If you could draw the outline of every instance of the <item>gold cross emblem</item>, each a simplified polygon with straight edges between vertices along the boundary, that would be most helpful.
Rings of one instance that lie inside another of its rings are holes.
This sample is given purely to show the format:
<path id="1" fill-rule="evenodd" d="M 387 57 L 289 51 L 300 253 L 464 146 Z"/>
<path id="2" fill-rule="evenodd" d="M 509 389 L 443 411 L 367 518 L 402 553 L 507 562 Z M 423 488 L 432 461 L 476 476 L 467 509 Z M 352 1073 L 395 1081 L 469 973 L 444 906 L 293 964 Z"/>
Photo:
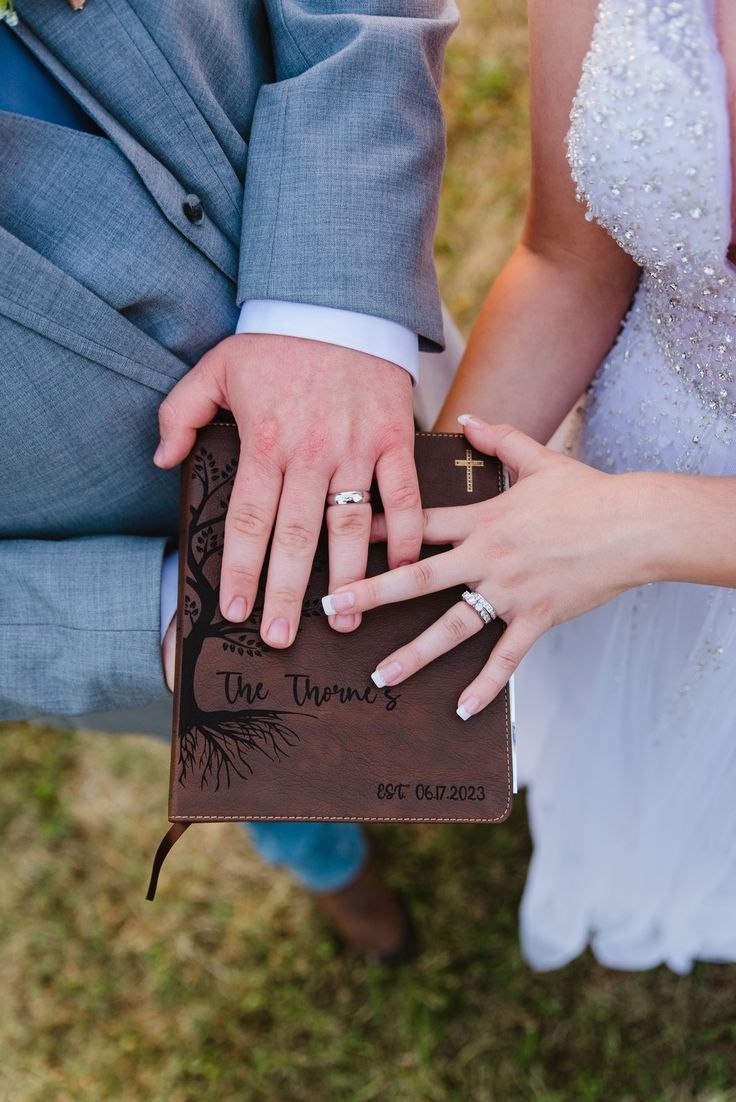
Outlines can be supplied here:
<path id="1" fill-rule="evenodd" d="M 472 451 L 468 448 L 466 451 L 465 460 L 455 459 L 455 467 L 464 467 L 466 470 L 466 488 L 468 493 L 473 493 L 473 467 L 485 467 L 484 460 L 472 459 Z"/>

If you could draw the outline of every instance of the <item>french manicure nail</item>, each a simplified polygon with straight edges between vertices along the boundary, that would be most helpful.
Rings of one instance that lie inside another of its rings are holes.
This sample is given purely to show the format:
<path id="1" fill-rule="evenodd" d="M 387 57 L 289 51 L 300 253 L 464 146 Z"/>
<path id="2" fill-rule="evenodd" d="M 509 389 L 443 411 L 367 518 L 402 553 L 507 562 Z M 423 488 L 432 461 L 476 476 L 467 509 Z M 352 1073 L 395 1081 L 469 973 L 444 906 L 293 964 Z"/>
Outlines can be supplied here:
<path id="1" fill-rule="evenodd" d="M 458 706 L 456 713 L 463 721 L 467 721 L 476 711 L 480 702 L 476 696 L 471 696 Z"/>
<path id="2" fill-rule="evenodd" d="M 231 621 L 240 622 L 244 620 L 246 615 L 246 600 L 241 596 L 236 596 L 230 603 L 227 610 L 226 618 Z"/>
<path id="3" fill-rule="evenodd" d="M 165 451 L 165 445 L 163 440 L 160 440 L 153 457 L 153 461 L 155 465 L 160 465 L 164 461 Z"/>
<path id="4" fill-rule="evenodd" d="M 276 618 L 270 625 L 266 634 L 267 642 L 277 646 L 283 646 L 288 644 L 290 631 L 288 621 L 283 618 Z"/>
<path id="5" fill-rule="evenodd" d="M 392 683 L 402 672 L 402 666 L 396 660 L 379 669 L 376 669 L 371 675 L 371 679 L 378 688 L 383 688 Z"/>
<path id="6" fill-rule="evenodd" d="M 355 626 L 355 616 L 348 614 L 340 614 L 335 617 L 334 626 L 341 629 L 349 629 Z"/>
<path id="7" fill-rule="evenodd" d="M 350 592 L 346 593 L 333 595 L 328 595 L 322 598 L 322 605 L 324 612 L 328 615 L 333 615 L 338 612 L 343 612 L 355 606 L 355 595 Z"/>
<path id="8" fill-rule="evenodd" d="M 457 417 L 457 420 L 460 425 L 465 426 L 470 425 L 476 427 L 481 427 L 483 423 L 480 419 L 469 413 L 463 413 Z"/>

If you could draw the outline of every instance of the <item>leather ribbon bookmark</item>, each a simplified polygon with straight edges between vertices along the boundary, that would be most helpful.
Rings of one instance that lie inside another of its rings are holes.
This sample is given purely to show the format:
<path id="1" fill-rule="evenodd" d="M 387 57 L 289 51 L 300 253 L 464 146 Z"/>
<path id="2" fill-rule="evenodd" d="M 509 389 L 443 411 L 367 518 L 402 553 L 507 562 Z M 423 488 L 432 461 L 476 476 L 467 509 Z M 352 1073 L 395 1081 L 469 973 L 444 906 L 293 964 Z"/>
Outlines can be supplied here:
<path id="1" fill-rule="evenodd" d="M 146 897 L 147 901 L 153 901 L 156 892 L 159 875 L 164 861 L 169 852 L 177 841 L 192 823 L 188 821 L 178 821 L 173 823 L 159 844 L 153 861 L 150 880 Z"/>

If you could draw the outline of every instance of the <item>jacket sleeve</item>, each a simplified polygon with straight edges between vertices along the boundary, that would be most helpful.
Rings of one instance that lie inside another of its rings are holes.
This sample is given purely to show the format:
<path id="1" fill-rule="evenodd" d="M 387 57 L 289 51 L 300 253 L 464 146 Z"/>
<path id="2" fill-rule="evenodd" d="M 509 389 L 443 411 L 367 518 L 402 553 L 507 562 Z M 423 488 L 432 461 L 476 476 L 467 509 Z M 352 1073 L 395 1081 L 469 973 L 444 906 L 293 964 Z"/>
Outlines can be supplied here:
<path id="1" fill-rule="evenodd" d="M 167 694 L 160 656 L 160 580 L 166 538 L 115 536 L 94 536 L 59 540 L 0 540 L 0 577 L 3 583 L 0 610 L 0 719 L 23 719 L 42 714 L 65 715 L 124 708 L 162 698 Z"/>
<path id="2" fill-rule="evenodd" d="M 261 87 L 252 125 L 246 179 L 238 299 L 279 299 L 354 310 L 397 321 L 419 335 L 421 349 L 442 347 L 442 322 L 433 261 L 433 242 L 445 148 L 444 122 L 439 97 L 444 48 L 458 16 L 452 0 L 266 0 L 276 67 L 275 82 Z"/>

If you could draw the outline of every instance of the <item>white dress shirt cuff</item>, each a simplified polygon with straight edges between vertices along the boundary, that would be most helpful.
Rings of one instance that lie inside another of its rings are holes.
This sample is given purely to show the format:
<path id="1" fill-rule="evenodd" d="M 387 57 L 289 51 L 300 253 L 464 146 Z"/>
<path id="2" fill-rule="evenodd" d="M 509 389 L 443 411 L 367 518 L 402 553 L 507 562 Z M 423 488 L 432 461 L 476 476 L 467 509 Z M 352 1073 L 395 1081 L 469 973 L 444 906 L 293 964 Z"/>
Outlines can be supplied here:
<path id="1" fill-rule="evenodd" d="M 419 378 L 418 336 L 403 325 L 386 319 L 349 310 L 277 300 L 248 300 L 243 303 L 236 332 L 286 335 L 325 342 L 357 350 L 391 362 L 407 370 L 416 384 Z"/>
<path id="2" fill-rule="evenodd" d="M 161 643 L 176 612 L 178 600 L 178 551 L 174 550 L 165 555 L 162 562 L 160 604 L 160 632 Z"/>

